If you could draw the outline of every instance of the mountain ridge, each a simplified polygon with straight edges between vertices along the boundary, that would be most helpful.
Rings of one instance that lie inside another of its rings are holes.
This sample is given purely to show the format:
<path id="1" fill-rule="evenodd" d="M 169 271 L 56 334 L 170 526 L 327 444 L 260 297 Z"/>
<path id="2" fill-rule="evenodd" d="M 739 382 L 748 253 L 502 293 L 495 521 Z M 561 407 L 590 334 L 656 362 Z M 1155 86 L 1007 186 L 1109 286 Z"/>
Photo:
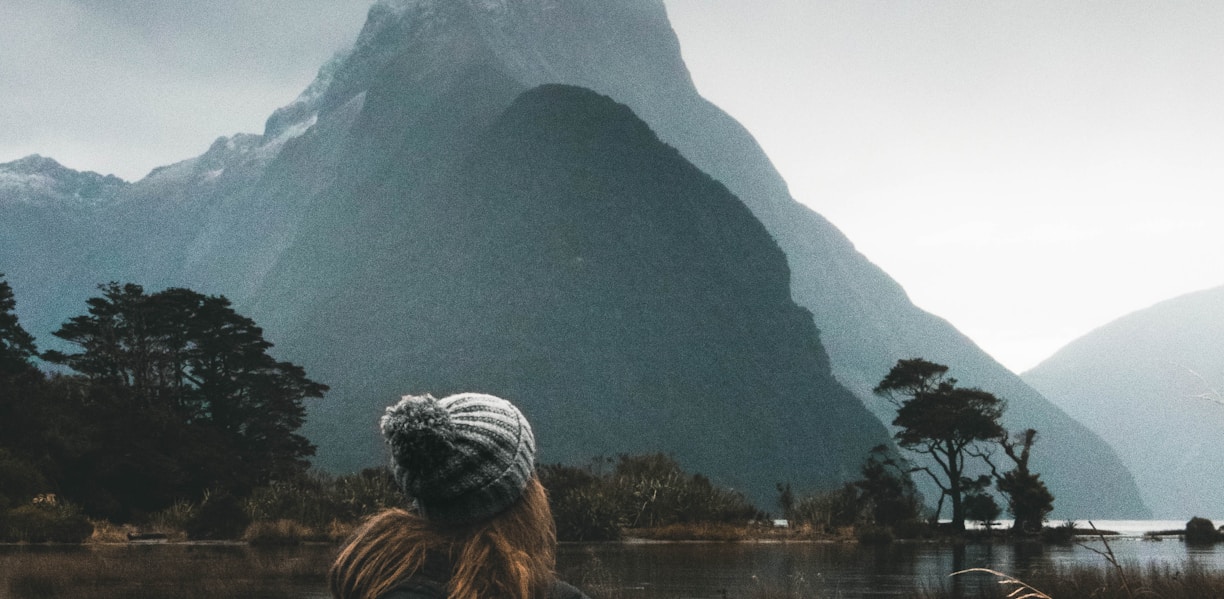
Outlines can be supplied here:
<path id="1" fill-rule="evenodd" d="M 1140 517 L 1146 512 L 1133 483 L 1112 449 L 987 356 L 946 322 L 912 306 L 901 287 L 867 259 L 827 220 L 793 200 L 779 175 L 750 134 L 728 115 L 700 96 L 693 85 L 660 0 L 553 2 L 422 2 L 376 2 L 353 50 L 329 63 L 301 97 L 268 118 L 263 142 L 304 123 L 313 122 L 300 136 L 287 140 L 267 164 L 245 172 L 227 167 L 221 177 L 236 176 L 230 188 L 197 188 L 207 201 L 179 209 L 148 195 L 147 210 L 133 204 L 123 227 L 148 230 L 165 221 L 184 224 L 159 231 L 137 252 L 128 252 L 99 270 L 108 278 L 135 278 L 148 286 L 183 283 L 206 292 L 225 292 L 273 331 L 293 317 L 293 309 L 275 312 L 320 291 L 308 289 L 271 291 L 281 263 L 311 214 L 325 212 L 335 189 L 359 187 L 370 175 L 396 166 L 382 159 L 405 141 L 405 135 L 429 134 L 428 123 L 415 122 L 412 129 L 384 127 L 375 114 L 385 114 L 394 122 L 414 105 L 422 105 L 469 72 L 496 72 L 505 85 L 485 111 L 542 82 L 584 86 L 626 104 L 666 142 L 722 183 L 758 217 L 785 252 L 791 271 L 791 295 L 813 315 L 832 362 L 833 374 L 884 422 L 890 422 L 889 406 L 869 391 L 897 359 L 919 356 L 951 365 L 964 384 L 979 386 L 1012 400 L 1005 422 L 1012 428 L 1037 427 L 1057 456 L 1036 447 L 1033 461 L 1058 496 L 1057 513 L 1069 516 Z M 1076 490 L 1085 483 L 1117 490 L 1106 499 Z M 71 288 L 61 293 L 61 304 L 86 292 Z M 186 224 L 207 220 L 203 228 Z M 44 316 L 43 327 L 55 325 Z"/>
<path id="2" fill-rule="evenodd" d="M 1135 476 L 1145 500 L 1160 518 L 1178 519 L 1215 514 L 1224 501 L 1224 485 L 1214 473 L 1224 454 L 1218 441 L 1224 424 L 1224 356 L 1217 348 L 1224 333 L 1224 286 L 1178 296 L 1122 317 L 1078 338 L 1024 374 L 1024 378 L 1116 446 Z"/>

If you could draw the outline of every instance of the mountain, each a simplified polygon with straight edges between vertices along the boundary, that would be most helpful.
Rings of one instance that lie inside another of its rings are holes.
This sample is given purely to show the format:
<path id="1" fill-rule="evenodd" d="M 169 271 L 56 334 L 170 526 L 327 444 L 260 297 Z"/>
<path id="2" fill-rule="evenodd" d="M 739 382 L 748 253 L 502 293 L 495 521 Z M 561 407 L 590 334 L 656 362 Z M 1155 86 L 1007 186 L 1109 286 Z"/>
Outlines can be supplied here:
<path id="1" fill-rule="evenodd" d="M 1224 351 L 1220 350 L 1224 332 L 1224 286 L 1175 298 L 1118 319 L 1074 341 L 1025 374 L 1023 378 L 1113 445 L 1134 475 L 1145 500 L 1159 519 L 1185 519 L 1195 515 L 1217 517 L 1224 505 L 1224 482 L 1218 474 L 1224 459 Z"/>
<path id="2" fill-rule="evenodd" d="M 279 325 L 284 343 L 338 389 L 362 390 L 347 402 L 330 402 L 319 409 L 334 415 L 314 420 L 310 434 L 332 458 L 356 465 L 379 452 L 372 439 L 354 440 L 352 422 L 373 422 L 388 397 L 405 392 L 446 393 L 475 388 L 516 398 L 540 432 L 544 460 L 658 450 L 672 453 L 684 464 L 767 501 L 777 480 L 803 480 L 827 487 L 853 476 L 871 444 L 888 441 L 883 427 L 833 378 L 809 314 L 791 302 L 786 259 L 762 226 L 731 193 L 663 143 L 626 107 L 583 88 L 549 85 L 521 93 L 490 123 L 449 129 L 445 136 L 404 138 L 386 169 L 332 188 L 337 200 L 321 206 L 268 280 L 263 298 L 301 298 L 303 278 L 317 283 L 305 301 L 293 301 L 294 322 Z M 481 107 L 505 84 L 500 73 L 472 74 L 438 105 L 453 117 Z M 348 231 L 361 231 L 366 243 L 354 246 Z"/>
<path id="3" fill-rule="evenodd" d="M 469 151 L 470 136 L 492 125 L 519 95 L 542 84 L 559 83 L 587 88 L 624 104 L 688 161 L 721 183 L 753 213 L 781 248 L 789 265 L 791 298 L 811 313 L 835 376 L 882 422 L 892 421 L 891 406 L 869 392 L 897 359 L 919 356 L 950 365 L 963 384 L 976 385 L 1009 399 L 1007 426 L 1042 431 L 1032 462 L 1057 495 L 1056 514 L 1071 517 L 1140 517 L 1147 513 L 1132 479 L 1110 447 L 986 355 L 945 321 L 917 309 L 893 280 L 863 257 L 834 226 L 790 197 L 786 185 L 749 133 L 732 118 L 700 96 L 691 82 L 661 0 L 384 0 L 375 4 L 353 49 L 325 66 L 303 96 L 270 116 L 263 135 L 222 138 L 202 157 L 162 169 L 133 185 L 114 206 L 93 212 L 102 229 L 98 279 L 134 280 L 152 288 L 174 284 L 229 296 L 268 329 L 270 337 L 314 372 L 340 362 L 354 372 L 365 368 L 365 354 L 341 354 L 325 361 L 295 348 L 301 323 L 317 316 L 316 307 L 348 292 L 349 268 L 375 251 L 394 251 L 398 238 L 387 215 Z M 77 311 L 89 289 L 48 281 L 59 320 L 21 316 L 34 331 L 46 331 Z M 47 273 L 12 273 L 15 291 Z M 377 293 L 382 272 L 368 272 L 367 293 Z M 348 391 L 336 385 L 332 406 L 351 400 Z M 1106 498 L 1090 489 L 1103 487 L 1115 490 Z M 395 267 L 409 271 L 412 262 L 404 257 Z M 351 394 L 367 398 L 367 386 Z"/>
<path id="4" fill-rule="evenodd" d="M 33 155 L 22 159 L 0 165 L 0 270 L 16 291 L 22 307 L 22 320 L 40 325 L 30 328 L 42 336 L 50 331 L 45 326 L 52 322 L 62 322 L 68 314 L 61 293 L 71 288 L 73 297 L 83 298 L 97 283 L 94 261 L 101 234 L 95 215 L 106 213 L 131 185 L 114 176 L 72 170 L 49 158 Z"/>

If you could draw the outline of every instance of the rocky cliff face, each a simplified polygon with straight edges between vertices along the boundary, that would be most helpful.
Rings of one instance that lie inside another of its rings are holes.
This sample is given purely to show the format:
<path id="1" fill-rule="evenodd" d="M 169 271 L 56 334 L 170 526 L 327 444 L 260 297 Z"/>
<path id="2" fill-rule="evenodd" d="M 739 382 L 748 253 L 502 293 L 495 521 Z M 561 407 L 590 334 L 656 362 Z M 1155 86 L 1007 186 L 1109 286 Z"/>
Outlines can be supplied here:
<path id="1" fill-rule="evenodd" d="M 1121 318 L 1075 341 L 1024 375 L 1024 379 L 1117 448 L 1122 460 L 1133 472 L 1143 497 L 1158 518 L 1185 519 L 1195 515 L 1218 514 L 1224 502 L 1224 482 L 1219 475 L 1219 464 L 1224 463 L 1224 445 L 1220 441 L 1224 428 L 1224 352 L 1220 348 L 1224 333 L 1224 286 L 1176 298 Z"/>
<path id="2" fill-rule="evenodd" d="M 320 302 L 343 292 L 347 265 L 361 265 L 367 251 L 391 251 L 396 245 L 385 214 L 392 206 L 408 206 L 432 173 L 471 153 L 470 135 L 488 128 L 521 93 L 542 83 L 561 83 L 585 87 L 625 104 L 686 159 L 721 183 L 760 220 L 784 252 L 790 268 L 791 297 L 811 313 L 829 354 L 834 375 L 883 421 L 891 421 L 890 407 L 868 391 L 898 358 L 920 356 L 952 365 L 964 383 L 980 386 L 1009 399 L 1008 426 L 1039 428 L 1044 438 L 1033 460 L 1058 497 L 1058 514 L 1081 517 L 1142 516 L 1145 511 L 1128 473 L 1108 446 L 983 353 L 947 323 L 914 307 L 894 281 L 860 255 L 835 227 L 789 197 L 786 186 L 750 135 L 733 119 L 699 96 L 691 83 L 661 0 L 383 0 L 375 5 L 354 49 L 321 69 L 318 80 L 293 103 L 270 116 L 264 135 L 239 140 L 235 153 L 227 142 L 210 150 L 218 162 L 201 159 L 174 166 L 135 185 L 125 196 L 111 238 L 122 238 L 122 231 L 149 232 L 98 253 L 108 257 L 94 272 L 100 280 L 136 280 L 151 288 L 172 283 L 230 296 L 268 328 L 273 340 L 297 326 Z M 302 260 L 303 243 L 318 236 L 360 239 Z M 61 290 L 60 319 L 76 312 L 89 291 L 70 286 Z M 22 317 L 35 330 L 53 329 L 55 321 Z M 1108 498 L 1086 489 L 1085 485 L 1115 489 Z M 396 179 L 395 194 L 383 194 L 383 182 Z M 407 272 L 413 263 L 405 258 L 396 265 Z"/>

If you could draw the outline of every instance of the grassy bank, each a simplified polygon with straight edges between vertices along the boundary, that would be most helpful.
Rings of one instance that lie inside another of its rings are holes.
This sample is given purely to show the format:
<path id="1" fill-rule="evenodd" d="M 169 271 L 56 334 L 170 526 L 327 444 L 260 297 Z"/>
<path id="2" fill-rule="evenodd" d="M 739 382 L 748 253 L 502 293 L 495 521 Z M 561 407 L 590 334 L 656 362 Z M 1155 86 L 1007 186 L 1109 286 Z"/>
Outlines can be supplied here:
<path id="1" fill-rule="evenodd" d="M 301 597 L 306 592 L 316 592 L 323 589 L 325 573 L 333 553 L 330 546 L 270 550 L 239 546 L 161 545 L 157 546 L 105 547 L 82 548 L 74 551 L 46 551 L 36 548 L 0 554 L 0 572 L 7 574 L 6 587 L 0 587 L 0 597 L 16 599 L 47 599 L 88 596 L 97 599 L 235 599 L 253 597 L 272 599 Z"/>

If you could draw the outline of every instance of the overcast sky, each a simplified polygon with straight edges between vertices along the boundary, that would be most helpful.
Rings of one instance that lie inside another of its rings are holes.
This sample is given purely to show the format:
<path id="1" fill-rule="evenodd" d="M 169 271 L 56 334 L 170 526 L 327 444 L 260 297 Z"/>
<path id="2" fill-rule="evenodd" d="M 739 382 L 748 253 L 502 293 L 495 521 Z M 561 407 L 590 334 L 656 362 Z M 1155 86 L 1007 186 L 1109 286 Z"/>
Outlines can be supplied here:
<path id="1" fill-rule="evenodd" d="M 1199 1 L 1101 0 L 666 0 L 690 68 L 700 91 L 737 118 L 756 136 L 789 183 L 794 196 L 837 224 L 862 251 L 900 282 L 918 305 L 947 319 L 1012 370 L 1026 370 L 1069 341 L 1117 317 L 1174 296 L 1224 284 L 1224 2 Z M 370 0 L 217 0 L 203 4 L 179 0 L 0 0 L 0 163 L 38 152 L 72 167 L 139 179 L 154 167 L 198 155 L 219 135 L 262 131 L 264 118 L 301 92 L 324 61 L 355 39 Z"/>

